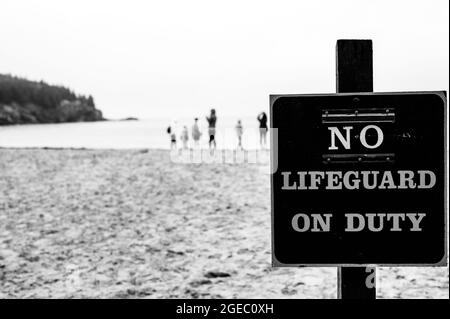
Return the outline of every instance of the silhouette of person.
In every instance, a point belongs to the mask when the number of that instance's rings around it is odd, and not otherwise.
[[[268,129],[267,122],[267,116],[265,112],[263,112],[258,115],[257,119],[259,123],[260,142],[261,148],[265,148],[266,146],[266,137]]]
[[[198,122],[198,118],[195,118],[194,123],[194,124],[192,127],[192,137],[194,141],[194,144],[197,148],[198,147],[200,138],[201,138],[201,132],[199,128]]]
[[[167,129],[167,133],[169,134],[170,138],[170,148],[172,149],[176,149],[176,135],[175,130],[171,127],[173,126],[169,126]]]
[[[238,120],[237,124],[235,128],[236,128],[236,132],[238,139],[238,148],[243,149],[242,145],[243,127],[241,121],[242,120]]]
[[[216,146],[216,141],[215,137],[216,133],[216,124],[217,118],[215,109],[211,109],[209,118],[207,116],[206,119],[208,123],[209,144],[209,146],[210,150],[213,145],[215,150]]]
[[[189,135],[187,126],[184,126],[181,134],[181,139],[183,143],[183,149],[187,149],[188,147],[188,145]]]

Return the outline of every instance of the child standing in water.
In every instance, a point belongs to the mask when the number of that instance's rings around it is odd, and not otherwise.
[[[193,126],[192,127],[192,137],[194,141],[194,146],[197,147],[199,146],[199,142],[201,135],[201,133],[198,124],[198,118],[195,118],[195,121]]]
[[[184,126],[182,131],[181,138],[181,139],[183,143],[183,149],[187,149],[188,147],[188,145],[189,135],[187,126]]]
[[[215,109],[211,109],[209,117],[206,117],[208,124],[209,142],[209,149],[210,147],[210,150],[213,145],[215,150],[216,148],[216,142],[215,138],[216,130],[216,124],[217,118],[216,114]]]
[[[241,121],[242,120],[238,120],[236,127],[236,132],[238,139],[238,148],[243,149],[242,145],[243,127]]]

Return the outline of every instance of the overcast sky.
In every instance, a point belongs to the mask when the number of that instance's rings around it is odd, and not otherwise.
[[[366,38],[374,40],[374,91],[435,90],[449,90],[449,0],[368,0],[260,1],[230,0],[224,1],[204,0],[159,1],[29,0],[1,0],[0,13],[0,73],[9,73],[35,80],[42,79],[52,84],[62,84],[82,94],[93,94],[98,108],[109,118],[136,116],[143,118],[194,116],[206,114],[211,107],[215,107],[220,115],[251,115],[262,110],[268,110],[269,93],[327,93],[335,91],[335,42],[341,38]]]

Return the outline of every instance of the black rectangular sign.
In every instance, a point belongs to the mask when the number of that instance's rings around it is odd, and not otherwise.
[[[393,265],[404,266],[446,265],[447,248],[446,213],[446,145],[447,105],[445,92],[411,92],[407,93],[370,93],[311,95],[271,95],[272,230],[273,266],[295,266],[306,265],[329,266]]]

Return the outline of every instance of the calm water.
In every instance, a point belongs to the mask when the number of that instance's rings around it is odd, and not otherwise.
[[[136,121],[118,121],[77,123],[0,126],[0,147],[49,147],[82,148],[158,148],[169,149],[169,136],[166,131],[167,127],[172,124],[176,127],[178,139],[178,146],[181,147],[182,142],[179,138],[183,125],[187,126],[190,133],[193,119],[180,119],[175,123],[169,119],[152,119]],[[217,129],[217,148],[235,148],[237,143],[236,130],[235,132],[236,118],[218,118]],[[242,118],[244,129],[243,146],[248,149],[259,148],[258,124],[255,118]],[[202,132],[201,147],[207,147],[208,141],[206,121],[199,121]],[[269,144],[269,134],[266,140]]]

